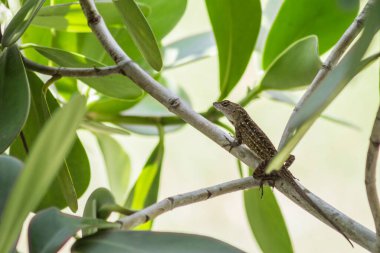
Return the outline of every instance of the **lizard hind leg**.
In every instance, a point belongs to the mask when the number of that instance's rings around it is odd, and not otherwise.
[[[275,184],[276,181],[279,177],[276,172],[268,174],[265,174],[265,169],[269,161],[264,161],[259,164],[259,165],[255,170],[253,174],[253,177],[256,179],[260,180],[260,188],[261,198],[263,197],[264,193],[263,187],[265,182],[267,182],[270,187],[274,188]]]

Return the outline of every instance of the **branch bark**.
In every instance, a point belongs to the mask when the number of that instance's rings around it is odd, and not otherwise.
[[[247,177],[223,183],[194,191],[169,197],[150,206],[129,216],[127,216],[119,220],[122,225],[122,229],[127,230],[144,223],[155,218],[160,215],[167,212],[179,207],[203,201],[225,194],[233,192],[247,189],[260,186],[260,181],[256,180],[252,177]]]
[[[369,0],[359,15],[355,19],[354,21],[348,28],[336,44],[332,50],[328,57],[325,61],[310,85],[297,104],[293,110],[292,114],[289,119],[282,136],[279,146],[278,151],[285,145],[285,142],[290,134],[289,130],[289,122],[291,122],[294,117],[296,113],[303,105],[305,101],[320,84],[327,75],[336,65],[352,42],[364,27],[364,23],[368,15],[368,11],[373,5],[376,0]]]
[[[377,235],[380,235],[380,207],[376,184],[376,168],[378,157],[380,141],[380,108],[379,106],[374,122],[367,154],[366,166],[365,171],[365,183],[369,205],[371,210],[375,225]]]
[[[158,101],[169,109],[168,110],[174,113],[222,147],[227,150],[227,140],[233,141],[231,137],[192,109],[183,101],[169,90],[155,80],[128,57],[117,43],[107,28],[94,3],[93,0],[79,0],[90,27],[102,45],[116,63],[119,64],[123,62],[127,62],[122,69],[124,74]],[[308,194],[322,210],[340,226],[342,230],[349,238],[362,246],[372,252],[380,252],[377,246],[377,239],[376,234],[350,218],[309,192]],[[300,206],[327,224],[332,226],[321,217],[309,206],[307,202],[298,195],[290,184],[283,180],[279,180],[275,187]],[[253,168],[257,166],[258,159],[246,146],[242,145],[231,150],[232,154],[247,165]],[[135,222],[129,221],[130,225]]]

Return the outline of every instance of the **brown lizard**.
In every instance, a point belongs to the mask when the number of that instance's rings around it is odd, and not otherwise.
[[[269,174],[265,174],[265,168],[271,160],[278,152],[270,140],[260,128],[251,118],[245,110],[240,105],[227,100],[223,101],[213,103],[214,107],[219,111],[232,123],[235,128],[235,140],[227,145],[231,147],[231,149],[242,144],[246,145],[262,160],[258,167],[254,170],[253,178],[261,180],[261,188],[264,181],[267,181],[272,186],[274,186],[277,179],[281,178],[285,180],[294,187],[295,191],[312,207],[323,217],[340,233],[346,238],[353,248],[353,245],[347,236],[343,232],[335,222],[331,219],[321,210],[317,204],[313,202],[310,198],[295,181],[295,180],[288,168],[296,158],[291,154],[279,171],[273,171]]]

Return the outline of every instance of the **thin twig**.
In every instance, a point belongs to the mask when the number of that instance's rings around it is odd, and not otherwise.
[[[366,166],[365,171],[365,183],[367,194],[367,196],[370,207],[374,221],[377,235],[380,235],[380,210],[379,199],[377,191],[376,182],[376,168],[378,157],[380,141],[380,106],[377,112],[376,117],[374,122],[367,154]]]
[[[119,220],[120,223],[122,223],[122,229],[127,230],[154,219],[155,218],[160,215],[167,212],[179,207],[203,201],[225,194],[233,192],[247,189],[260,186],[260,182],[252,177],[246,177],[244,178],[238,179],[209,187],[185,193],[169,197],[154,204],[129,216],[127,216]]]
[[[71,77],[94,77],[105,76],[113,74],[120,74],[120,70],[123,67],[119,65],[103,67],[83,68],[56,67],[42,65],[31,60],[30,60],[23,56],[23,61],[26,67],[31,70],[38,72],[42,74],[51,75],[57,75]]]
[[[90,27],[102,45],[116,63],[129,62],[123,68],[123,73],[158,101],[165,106],[171,111],[225,149],[228,150],[227,143],[233,139],[230,136],[193,110],[183,101],[177,96],[154,79],[136,64],[132,62],[116,42],[107,28],[94,3],[93,0],[80,0],[81,5],[87,19]],[[376,234],[350,218],[318,198],[309,192],[308,194],[328,217],[334,220],[348,237],[362,246],[372,252],[380,252],[377,246],[377,239]],[[279,180],[275,187],[300,206],[321,220],[324,221],[315,210],[310,208],[305,200],[299,197],[292,186],[283,180]],[[255,168],[259,159],[245,146],[243,145],[230,150],[233,155],[250,167]]]
[[[376,0],[369,0],[359,15],[358,15],[339,40],[334,47],[328,57],[325,61],[310,85],[297,104],[294,108],[292,114],[289,119],[282,136],[279,146],[279,151],[285,144],[285,142],[290,134],[290,123],[294,117],[296,113],[303,105],[305,101],[320,84],[327,75],[336,65],[344,53],[351,43],[364,27],[364,23],[368,15],[368,11],[373,5]]]

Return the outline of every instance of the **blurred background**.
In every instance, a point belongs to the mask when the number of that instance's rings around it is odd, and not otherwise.
[[[304,186],[342,212],[369,228],[374,229],[372,218],[367,201],[364,183],[364,169],[369,137],[379,102],[379,65],[378,61],[357,76],[328,108],[324,113],[352,123],[356,128],[344,126],[322,119],[317,121],[293,153],[297,158],[290,170]],[[235,158],[190,126],[186,126],[178,131],[165,135],[165,156],[161,176],[159,199],[239,178]],[[252,235],[245,214],[242,192],[236,192],[200,203],[176,209],[157,218],[153,226],[153,230],[201,234],[219,239],[250,253],[261,252]],[[342,236],[303,210],[275,190],[275,192],[287,224],[295,252],[367,252],[358,245],[353,249]],[[209,108],[218,96],[218,62],[216,56],[169,71],[168,76],[188,93],[194,109],[201,112]],[[264,98],[253,101],[246,109],[277,146],[284,128],[293,108],[287,105]],[[166,44],[183,37],[211,30],[204,2],[197,0],[189,0],[185,15],[173,32],[164,39]],[[131,184],[137,177],[147,158],[157,143],[159,138],[134,135],[128,136],[115,136],[130,156],[133,170]],[[99,187],[108,187],[102,158],[95,138],[87,132],[80,130],[80,136],[89,155],[92,171],[92,178],[87,194],[81,197],[80,202],[82,209],[77,212],[82,213],[84,204],[90,192]],[[243,97],[248,87],[252,87],[261,77],[260,68],[261,62],[260,51],[255,51],[250,64],[244,76],[235,90],[228,98],[233,101],[238,101]],[[262,1],[263,11],[262,30],[259,40],[259,50],[263,43],[263,39],[282,1]],[[379,36],[372,43],[371,52],[379,51],[380,41]],[[298,91],[289,94],[296,99],[304,92]],[[22,246],[21,251],[26,252],[26,247]],[[68,247],[60,252],[69,252]]]

